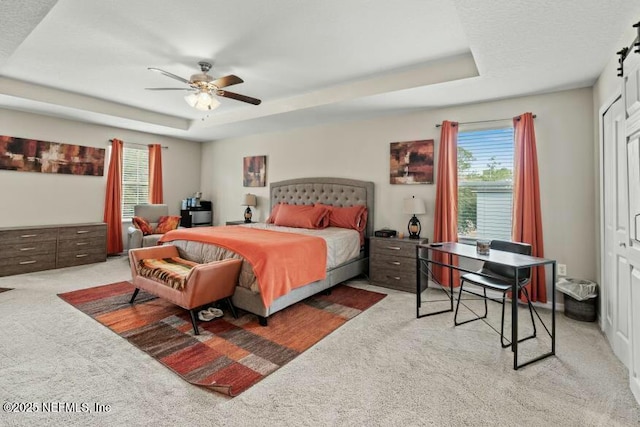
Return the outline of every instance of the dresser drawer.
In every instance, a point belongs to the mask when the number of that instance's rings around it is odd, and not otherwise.
[[[89,239],[100,238],[106,236],[106,225],[102,224],[90,224],[86,225],[80,225],[76,226],[60,227],[58,236],[59,240],[85,239]]]
[[[58,228],[34,228],[32,229],[4,230],[0,231],[0,246],[19,244],[35,242],[44,242],[51,241],[55,242],[57,240]]]
[[[397,239],[384,239],[371,239],[370,250],[372,254],[386,255],[400,257],[410,257],[415,258],[416,252],[416,244],[419,242],[409,242]]]
[[[0,244],[0,259],[20,257],[25,257],[44,254],[55,254],[56,250],[56,241],[48,241],[40,242],[32,241],[30,242],[26,241],[22,243],[4,244]]]
[[[394,256],[388,254],[372,253],[370,256],[370,266],[376,269],[394,269],[400,271],[411,269],[415,270],[416,266],[415,256],[411,257]]]
[[[104,250],[106,250],[106,240],[101,236],[94,238],[80,238],[76,239],[60,240],[58,243],[58,252],[68,252],[79,251],[97,248]]]
[[[19,274],[56,268],[56,259],[55,252],[48,254],[42,254],[9,258],[0,258],[0,276],[4,276],[16,274]]]
[[[396,267],[375,267],[370,269],[370,277],[372,284],[409,292],[415,292],[416,282],[416,276],[415,265],[413,269],[401,270]]]
[[[58,253],[57,268],[61,268],[86,264],[101,262],[106,261],[106,252],[104,248],[91,248],[93,249],[71,252],[64,252]]]

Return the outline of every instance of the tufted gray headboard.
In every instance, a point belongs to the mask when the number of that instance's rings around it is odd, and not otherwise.
[[[284,203],[301,205],[317,203],[322,203],[327,205],[340,206],[367,205],[368,215],[366,236],[372,236],[374,228],[374,186],[372,182],[341,178],[299,178],[277,182],[270,184],[270,200],[271,208],[278,203]]]

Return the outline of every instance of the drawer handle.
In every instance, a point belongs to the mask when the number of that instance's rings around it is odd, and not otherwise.
[[[21,265],[33,264],[37,262],[36,260],[32,260],[28,261],[24,261],[18,263]]]
[[[401,278],[397,276],[388,276],[386,277],[390,279],[401,280]]]
[[[79,230],[75,233],[80,234],[84,234],[89,232],[89,230]]]
[[[28,238],[35,237],[38,235],[36,234],[26,234],[24,235],[19,236],[22,238]]]
[[[387,246],[387,249],[396,250],[400,250],[401,248],[399,247]]]
[[[78,246],[82,246],[87,245],[90,243],[86,242],[77,242],[76,245]]]
[[[397,265],[397,266],[401,265],[401,263],[397,261],[389,261],[388,263],[392,265]]]
[[[26,247],[24,248],[20,248],[20,251],[29,251],[37,249],[34,247]]]
[[[79,258],[86,257],[89,255],[87,254],[79,254],[75,256],[77,257],[75,258]]]

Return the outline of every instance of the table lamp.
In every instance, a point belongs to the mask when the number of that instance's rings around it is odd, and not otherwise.
[[[422,214],[426,214],[425,204],[423,200],[414,196],[411,197],[404,199],[404,207],[403,212],[406,214],[411,214],[412,216],[408,224],[409,239],[420,239],[421,225],[416,215]]]
[[[244,199],[243,206],[247,206],[245,211],[244,214],[244,222],[247,223],[251,223],[252,221],[252,215],[251,206],[255,207],[257,204],[257,200],[256,195],[252,194],[245,194]]]

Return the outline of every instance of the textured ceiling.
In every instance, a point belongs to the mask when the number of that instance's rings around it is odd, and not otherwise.
[[[335,121],[348,120],[592,85],[608,60],[621,45],[620,35],[640,17],[640,4],[637,0],[489,1],[467,0],[400,0],[392,3],[379,0],[268,1],[258,0],[124,1],[89,2],[84,0],[32,1],[2,0],[0,8],[0,108],[15,109],[196,140],[209,140]],[[224,98],[219,109],[204,114],[186,105],[181,91],[149,92],[145,87],[181,87],[181,83],[146,69],[153,66],[186,78],[198,71],[198,60],[214,62],[213,75],[217,77],[233,73],[246,81],[229,89],[264,100],[259,107]]]

